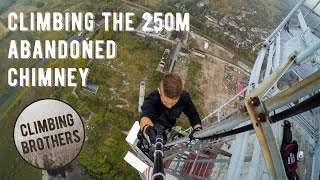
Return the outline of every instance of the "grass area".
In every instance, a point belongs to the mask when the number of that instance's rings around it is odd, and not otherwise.
[[[12,32],[8,32],[7,36],[0,40],[0,48],[1,46],[0,53],[0,57],[2,57],[0,60],[1,65],[0,68],[0,96],[4,95],[3,94],[9,87],[7,83],[8,79],[7,78],[7,73],[9,68],[14,67],[19,67],[23,68],[32,66],[37,60],[32,59],[28,60],[23,60],[8,59],[8,53],[9,45],[11,40],[14,39],[18,41],[25,39],[32,41],[37,37],[30,33]]]
[[[4,38],[0,39],[0,56],[2,57],[0,60],[1,65],[0,68],[0,97],[7,91],[9,87],[7,83],[7,72],[9,68],[14,67],[24,68],[27,67],[31,67],[37,60],[32,59],[28,60],[12,60],[7,58],[8,54],[9,45],[11,40],[15,40],[18,42],[21,40],[27,40],[32,43],[36,40],[62,40],[66,39],[76,32],[67,32],[61,31],[63,32],[8,32]],[[62,0],[53,1],[49,0],[44,0],[46,6],[36,10],[39,12],[64,12],[66,9],[70,12],[82,12],[91,11],[97,14],[101,13],[100,11],[106,8],[114,8],[114,11],[125,11],[125,8],[122,8],[117,1],[104,2],[97,0],[93,0],[89,2],[87,0],[75,1],[77,0],[71,0],[67,2]],[[31,10],[35,10],[33,5],[14,4],[5,12],[0,15],[2,20],[6,21],[8,13],[12,11],[15,12],[30,12]],[[28,24],[29,20],[27,17],[25,20],[25,24]],[[86,6],[91,3],[94,3],[94,6]]]
[[[0,109],[0,130],[0,143],[1,141],[0,150],[0,161],[1,159],[0,168],[0,176],[5,179],[27,179],[25,180],[33,179],[31,180],[41,179],[41,171],[26,163],[21,157],[18,153],[15,147],[12,135],[15,122],[19,114],[24,107],[38,99],[48,97],[48,95],[52,93],[51,88],[19,88],[16,93],[19,95],[12,98],[4,107]]]
[[[6,34],[9,30],[5,27],[7,26],[4,26],[2,22],[0,20],[0,39],[2,39]]]
[[[33,88],[17,88],[13,95],[0,109],[0,175],[1,179],[22,179],[31,180],[41,179],[41,171],[27,164],[20,156],[16,150],[13,139],[13,129],[15,121],[20,112],[30,103],[43,98],[48,98],[53,92],[53,88],[45,88],[41,87],[37,88],[31,87]],[[12,67],[20,68],[31,67],[37,60],[29,59],[31,60],[11,60],[7,59],[7,53],[9,46],[9,42],[13,39],[17,41],[24,40],[28,40],[32,42],[37,39],[45,40],[62,39],[69,37],[70,33],[62,32],[8,32],[0,41],[0,57],[1,55],[0,64],[1,62],[0,71],[0,97],[7,91],[9,87],[7,84],[7,70]],[[64,12],[65,9],[70,8],[70,11],[74,11],[76,12],[84,9],[81,7],[72,7],[84,1],[80,1],[72,0],[67,2],[62,0],[53,1],[49,0],[44,0],[46,6],[40,9],[37,9],[38,12],[44,11],[51,12],[49,11]],[[16,12],[30,12],[30,7],[20,5],[14,5],[6,12],[1,14],[1,21],[6,19],[7,13],[11,11]],[[61,64],[64,66],[74,66],[74,61],[60,61],[56,64]],[[93,10],[100,9],[99,3],[96,3]],[[50,60],[49,64],[54,65],[55,61]],[[0,27],[1,30],[4,31],[3,27]],[[70,92],[70,88],[65,88]],[[35,10],[33,6],[31,10]],[[105,3],[101,1],[100,4]]]
[[[0,150],[0,156],[1,162],[7,162],[5,163],[0,163],[0,176],[6,179],[41,179],[41,171],[26,163],[21,157],[16,150],[13,139],[13,130],[15,122],[18,116],[23,109],[29,104],[37,100],[49,97],[53,90],[53,88],[35,87],[27,87],[23,88],[18,88],[14,94],[0,109],[0,143],[1,141]],[[22,65],[26,67],[30,67],[26,64]],[[32,61],[28,63],[35,62]],[[44,67],[47,65],[45,63]]]
[[[3,12],[0,16],[0,18],[5,19],[7,19],[7,17],[10,12],[13,12],[20,13],[18,12],[27,13],[37,10],[37,8],[35,6],[31,5],[26,5],[18,3],[16,4],[14,4],[7,9],[7,11]]]
[[[76,91],[80,99],[75,98],[71,93],[72,88],[37,88],[18,88],[14,95],[5,106],[0,109],[0,143],[0,156],[1,162],[0,171],[0,177],[5,177],[5,179],[41,179],[40,171],[25,163],[20,157],[15,149],[12,138],[14,122],[18,115],[25,106],[35,100],[51,96],[65,100],[72,104],[82,116],[87,117],[92,113],[93,115],[89,123],[90,129],[85,132],[89,139],[86,143],[77,161],[83,166],[93,179],[139,179],[137,173],[131,166],[124,162],[123,158],[129,148],[125,141],[125,136],[123,132],[129,130],[134,121],[140,116],[137,112],[138,103],[139,85],[141,80],[146,80],[147,94],[157,88],[163,75],[155,71],[164,49],[164,46],[147,41],[140,37],[133,36],[128,33],[115,33],[113,34],[108,34],[108,38],[116,41],[118,55],[116,59],[112,60],[93,60],[89,66],[90,70],[88,80],[100,86],[98,93],[96,95],[92,95],[85,92],[79,87]],[[6,59],[9,42],[12,39],[18,40],[25,39],[32,41],[36,39],[63,39],[67,38],[69,34],[64,32],[37,33],[29,32],[24,33],[18,32],[9,32],[7,36],[0,41],[0,54],[3,59],[1,59],[0,74],[0,97],[7,89],[7,70],[11,67],[29,67],[37,61],[35,60],[10,60]],[[97,3],[93,7],[89,6],[81,5],[81,2],[73,0],[67,2],[60,0],[54,2],[50,1],[45,1],[49,11],[58,11],[63,12],[66,8],[70,11],[85,11],[91,8],[94,12],[97,8],[113,8],[118,3],[108,4],[108,7],[103,5],[106,2],[94,1]],[[191,60],[188,66],[189,69],[187,79],[186,87],[201,114],[201,94],[197,86],[197,78],[200,76],[201,66],[197,60]],[[82,66],[88,61],[84,60],[51,60],[48,65],[51,67],[67,67]]]
[[[187,66],[188,68],[186,80],[184,86],[186,88],[184,89],[188,91],[194,104],[197,109],[201,119],[202,118],[204,117],[204,113],[202,109],[203,105],[202,104],[202,93],[200,89],[199,78],[201,77],[201,73],[202,65],[200,61],[202,60],[197,57],[194,58],[189,60]],[[184,129],[189,128],[190,124],[186,116],[182,115],[180,119],[177,122],[177,126],[181,126]]]
[[[163,53],[164,47],[158,44],[144,40],[141,36],[133,36],[128,33],[112,33],[105,36],[96,35],[102,38],[107,38],[115,40],[117,44],[117,58],[112,60],[93,60],[88,67],[91,69],[87,80],[100,86],[96,95],[89,94],[80,88],[75,89],[79,98],[75,98],[71,93],[71,88],[55,88],[53,96],[57,98],[66,100],[75,107],[81,116],[88,117],[92,111],[92,117],[88,122],[90,129],[86,130],[86,135],[88,136],[88,140],[85,144],[83,149],[77,159],[79,163],[93,179],[138,179],[138,175],[136,171],[123,160],[124,156],[129,149],[129,147],[125,141],[125,136],[124,132],[129,130],[134,122],[139,116],[137,111],[138,105],[139,85],[141,80],[146,80],[147,92],[154,90],[158,85],[163,75],[155,71]],[[53,62],[48,66],[60,67],[77,66],[84,63],[76,63],[80,60],[72,61],[57,61]]]
[[[39,36],[39,40],[43,40],[41,41],[48,40],[64,40],[71,36],[73,33],[72,34],[64,31],[59,31],[61,32],[42,32]]]
[[[129,148],[125,141],[125,135],[121,129],[116,125],[116,121],[122,121],[129,120],[122,115],[118,113],[112,113],[108,113],[100,114],[95,114],[90,121],[90,127],[94,129],[87,131],[87,134],[89,138],[80,154],[77,159],[80,164],[85,167],[88,174],[94,179],[136,179],[138,178],[137,174],[134,169],[129,166],[126,162],[124,162],[123,158]]]
[[[214,11],[219,13],[216,16],[220,19],[226,15],[231,14],[237,15],[241,14],[242,10],[253,10],[257,12],[253,15],[243,19],[241,22],[241,26],[252,27],[259,27],[272,28],[276,27],[279,23],[287,14],[290,7],[291,9],[297,0],[280,1],[274,0],[267,0],[263,1],[259,0],[221,0],[209,1],[209,4],[200,7],[196,4],[200,1],[184,0],[175,0],[161,1],[151,0],[147,1],[143,0],[130,0],[133,2],[152,9],[159,12],[170,12],[181,11],[181,9],[176,8],[175,5],[177,3],[185,5],[186,10],[190,13],[190,25],[198,29],[193,28],[193,32],[199,30],[199,34],[219,44],[235,55],[234,59],[241,61],[250,67],[253,66],[256,54],[245,48],[239,47],[227,37],[223,36],[223,32],[215,32],[212,28],[205,25],[206,18],[204,16],[206,13]],[[254,39],[251,39],[255,44],[261,41],[258,37]],[[242,31],[243,38],[248,37]]]
[[[147,0],[149,1],[140,0],[139,2],[142,4],[147,6],[148,7],[152,8],[153,9],[157,8],[162,4],[161,1],[155,0]]]

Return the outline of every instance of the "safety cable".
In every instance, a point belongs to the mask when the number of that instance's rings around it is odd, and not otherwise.
[[[296,115],[313,109],[320,106],[320,100],[319,102],[320,96],[320,92],[319,92],[314,95],[290,108],[281,112],[270,117],[269,118],[270,123],[274,123],[288,118]],[[205,137],[199,138],[197,139],[202,140],[216,139],[219,138],[229,136],[241,133],[252,130],[254,129],[252,124],[250,124],[245,126],[238,128],[225,132],[220,133]]]

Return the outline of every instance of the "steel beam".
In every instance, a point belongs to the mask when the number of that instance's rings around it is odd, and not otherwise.
[[[307,58],[312,55],[318,50],[320,49],[320,40],[319,40],[316,42],[311,46],[307,48],[302,51],[297,55],[297,59],[296,59],[295,63],[299,65],[300,64]]]
[[[293,63],[296,57],[296,53],[294,50],[287,58],[281,65],[281,66],[274,70],[274,72],[260,84],[255,90],[251,92],[249,96],[251,97],[262,96],[272,87],[274,86],[274,85],[282,76],[290,67]]]
[[[288,69],[292,64],[295,61],[299,63],[300,62],[314,53],[318,49],[320,48],[320,41],[313,46],[301,52],[295,57],[295,54],[290,55],[282,65],[278,68],[253,91],[249,96],[252,97],[260,96],[266,93],[281,77]],[[292,90],[293,97],[287,95],[285,99],[290,99],[290,101],[283,104],[284,100],[279,98],[276,103],[274,98],[269,98],[272,100],[267,100],[265,104],[267,109],[269,112],[281,107],[288,103],[293,102],[290,98],[297,98],[299,99],[308,94],[310,90],[314,92],[314,88],[319,88],[319,79],[317,75],[313,75],[311,79],[307,78],[300,82],[304,82],[307,84],[296,83],[300,86],[297,88],[301,90],[297,92],[293,85],[288,91],[284,91],[287,93]],[[248,120],[248,115],[240,112],[241,113],[233,114],[225,120],[214,124],[210,127],[195,133],[193,137],[199,138],[209,136],[214,134],[220,131],[232,128]],[[190,137],[187,136],[171,142],[165,145],[165,147],[171,146],[180,143],[188,141]],[[279,93],[274,97],[278,97],[283,93]],[[312,86],[308,88],[305,85]],[[319,72],[315,73],[319,75]],[[271,101],[274,104],[270,104]]]
[[[314,180],[319,180],[320,172],[320,145],[318,144],[317,143],[317,148],[314,152],[312,166],[312,172],[311,179]]]
[[[298,100],[320,89],[320,70],[300,82],[294,85],[282,92],[281,92],[274,96],[264,101],[264,106],[266,111],[270,112],[282,107],[288,104]],[[201,131],[195,133],[194,135],[196,138],[200,138],[212,135],[225,130],[233,128],[238,125],[249,120],[248,114],[241,112],[237,112],[239,113],[234,113],[226,119],[220,122],[215,123],[211,126]],[[185,142],[189,140],[188,135],[179,139],[166,144],[166,147]],[[257,92],[253,94],[259,94]]]
[[[233,153],[233,157],[232,155],[230,165],[229,167],[225,178],[227,180],[240,179],[240,171],[241,171],[244,160],[244,157],[246,153],[248,136],[250,134],[247,132],[239,134],[236,137],[236,142],[235,147],[232,153]]]
[[[273,64],[272,60],[274,56],[274,47],[275,43],[272,43],[270,46],[269,50],[268,57],[267,65],[264,77],[265,80],[270,74],[272,69]]]
[[[164,160],[162,161],[166,161],[175,157],[180,154],[182,153],[179,151],[176,153],[174,153],[162,159]]]
[[[314,95],[303,101],[288,109],[276,114],[269,118],[272,123],[275,122],[291,117],[302,113],[320,106],[320,100],[319,102],[320,96],[320,92],[319,92]]]
[[[314,112],[313,117],[318,119],[316,122],[315,120],[315,126],[317,130],[316,133],[316,139],[314,155],[313,154],[312,171],[311,178],[312,180],[316,180],[319,179],[320,173],[320,123],[319,119],[318,118],[320,117],[320,111],[318,108],[318,112],[317,114],[315,113]]]
[[[185,175],[186,176],[180,175],[177,174],[180,173],[184,173],[186,172],[178,171],[173,170],[175,169],[168,168],[170,175],[172,172],[177,176],[179,177],[176,179],[183,179],[190,180],[194,178],[196,179],[207,180],[211,180],[208,178],[206,178],[199,176],[191,174]]]
[[[208,149],[204,149],[208,151],[213,151],[224,156],[231,157],[232,155],[232,154],[226,151],[225,151],[222,149],[214,145],[209,145]]]
[[[198,132],[194,133],[194,137],[199,138],[209,136],[217,133],[224,130],[231,129],[240,124],[249,120],[249,116],[246,113],[240,112],[236,113],[234,113],[226,119],[222,121],[215,123],[209,127],[205,128],[205,129]],[[165,147],[176,145],[176,144],[185,142],[190,140],[188,136],[184,136],[186,137],[183,137],[174,141],[170,142],[165,145]]]
[[[261,72],[261,68],[263,63],[268,49],[266,48],[268,47],[263,47],[259,52],[258,56],[257,56],[253,69],[250,77],[249,84],[250,85],[247,91],[248,92],[250,92],[258,85]]]
[[[294,62],[300,63],[301,62],[305,59],[310,56],[317,50],[320,48],[320,41],[313,46],[301,52],[296,56],[296,52],[294,52],[284,61],[280,67],[279,67],[266,79],[249,95],[252,97],[259,96],[263,96],[282,76],[289,69],[293,63]],[[222,130],[224,130],[232,128],[248,120],[248,115],[243,113],[241,114],[234,114],[230,116],[225,120],[218,123],[219,124],[216,123],[210,127],[203,130],[195,133],[193,137],[199,138],[209,136],[214,134]],[[177,144],[175,143],[180,143],[185,142],[189,140],[189,137],[185,136],[185,137],[179,139],[171,142],[165,145],[165,147],[171,146]],[[265,52],[265,50],[260,53],[262,54],[264,58]]]
[[[261,106],[260,100],[256,97],[249,97],[251,96],[247,97],[246,98],[244,102],[250,117],[256,133],[267,168],[268,169],[269,177],[274,180],[281,179],[286,179],[286,175],[279,149],[276,143],[276,141],[272,131],[270,123],[267,119],[266,113],[265,115],[263,111],[257,107]]]
[[[192,164],[192,166],[190,170],[189,174],[192,174],[195,168],[195,164],[197,164],[195,162],[196,160],[197,161],[199,157],[199,153],[196,153],[196,155],[195,161],[193,161]],[[201,143],[199,148],[202,149]]]
[[[314,8],[310,9],[310,11],[303,17],[305,18],[312,12],[313,12],[318,5],[319,5],[320,1],[319,1],[315,4],[316,5],[312,7]]]
[[[265,42],[268,43],[270,43],[271,39],[273,39],[278,32],[286,25],[289,20],[293,15],[300,7],[305,1],[306,0],[300,0],[290,12],[278,26],[271,34],[266,40]]]
[[[298,10],[298,17],[299,23],[303,33],[305,33],[308,29],[309,31],[309,27],[308,27],[306,22],[300,10]]]
[[[313,28],[316,29],[319,27],[320,27],[320,23],[318,24]]]
[[[191,160],[171,160],[173,161],[180,162],[184,162],[189,163],[187,162],[202,163],[230,163],[230,160],[232,159],[228,158],[226,159],[207,159]],[[244,161],[246,162],[250,162],[252,158],[250,157],[245,157]]]
[[[320,71],[318,71],[313,74],[300,82],[295,84],[289,88],[264,101],[264,105],[268,113],[286,105],[296,101],[320,89]]]
[[[256,179],[258,175],[257,174],[258,169],[261,157],[261,151],[258,140],[257,141],[257,137],[254,137],[254,149],[252,155],[252,159],[250,165],[249,172],[248,170],[247,178],[248,180],[252,180]]]
[[[281,55],[281,35],[280,31],[277,35],[277,36],[274,43],[275,43],[276,50],[275,51],[275,56],[273,60],[273,69],[275,69],[279,67]]]
[[[142,159],[145,163],[146,161],[148,165],[153,166],[153,162],[140,150],[135,144],[135,146],[131,146],[133,150],[137,153],[139,159]]]

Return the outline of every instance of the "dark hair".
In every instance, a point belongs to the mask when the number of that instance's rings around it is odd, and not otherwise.
[[[177,75],[173,73],[168,73],[166,74],[165,74],[161,82],[163,87],[164,95],[168,97],[168,98],[175,99],[180,97],[181,96],[182,88],[182,82],[181,78]]]

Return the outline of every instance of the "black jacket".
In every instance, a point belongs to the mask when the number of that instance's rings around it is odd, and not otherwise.
[[[154,91],[146,98],[141,108],[142,110],[142,117],[147,117],[155,124],[159,123],[167,128],[167,129],[172,127],[175,126],[177,117],[178,119],[183,111],[188,118],[192,127],[196,125],[197,124],[201,124],[201,121],[198,113],[192,101],[188,92],[184,91],[183,90],[179,100],[173,107],[169,109],[164,105],[163,104],[160,98],[160,95],[158,91]]]

